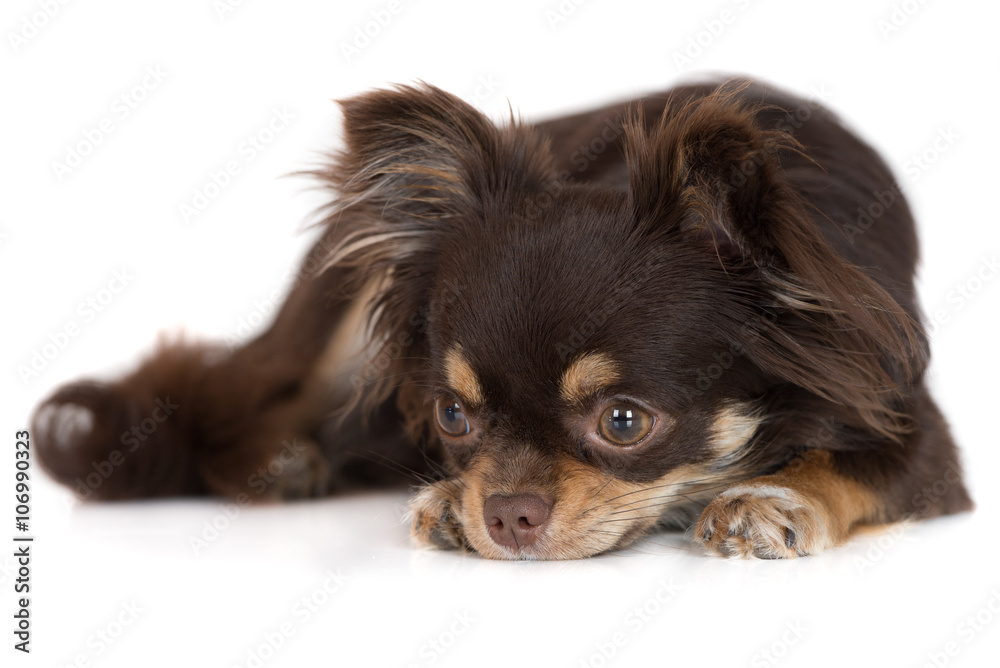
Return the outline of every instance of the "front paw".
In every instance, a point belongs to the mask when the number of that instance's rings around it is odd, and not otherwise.
[[[723,556],[766,559],[789,558],[815,553],[828,546],[818,515],[798,493],[786,487],[737,485],[721,494],[705,508],[695,528],[696,539]]]
[[[417,544],[444,549],[458,549],[471,550],[459,519],[461,503],[459,485],[453,481],[442,480],[422,488],[409,504],[408,515],[411,520],[411,533]]]

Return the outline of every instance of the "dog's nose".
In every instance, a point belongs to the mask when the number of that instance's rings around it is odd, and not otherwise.
[[[484,517],[490,536],[495,543],[515,550],[533,544],[541,534],[548,520],[551,508],[551,504],[536,494],[521,494],[510,496],[495,494],[487,498],[484,505]]]

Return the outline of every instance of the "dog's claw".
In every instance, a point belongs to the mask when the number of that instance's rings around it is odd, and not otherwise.
[[[699,520],[699,528],[696,533],[709,548],[725,556],[736,556],[764,559],[791,558],[810,553],[808,531],[810,524],[806,508],[794,493],[789,491],[778,495],[766,488],[761,492],[750,488],[744,491],[723,493],[707,506]]]
[[[456,507],[458,501],[453,495],[453,487],[443,482],[427,486],[411,501],[410,512],[412,519],[412,535],[425,544],[429,544],[440,549],[449,550],[466,548],[467,544]]]
[[[455,550],[461,546],[455,544],[454,540],[443,524],[430,531],[427,535],[428,540],[436,547],[443,550]]]
[[[702,531],[702,540],[707,542],[711,539],[714,534],[714,526],[710,523],[706,523]]]

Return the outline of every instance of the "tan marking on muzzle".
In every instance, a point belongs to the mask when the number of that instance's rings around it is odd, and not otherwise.
[[[539,475],[539,462],[530,457],[509,461],[507,456],[478,456],[472,466],[461,475],[461,509],[458,515],[467,543],[484,557],[495,559],[571,559],[582,558],[627,545],[643,535],[669,515],[674,507],[683,517],[693,517],[718,492],[721,480],[732,482],[734,478],[699,465],[679,467],[655,481],[640,483],[621,480],[593,466],[566,456],[546,460],[546,475]],[[553,500],[553,504],[545,531],[533,544],[515,551],[497,544],[491,538],[483,517],[484,502],[491,494],[511,494],[534,493]],[[689,510],[692,503],[697,507],[696,511]]]

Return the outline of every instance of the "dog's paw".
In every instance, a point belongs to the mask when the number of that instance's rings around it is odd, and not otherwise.
[[[71,452],[87,440],[91,435],[97,422],[97,413],[87,405],[68,401],[46,403],[39,409],[35,418],[34,429],[54,450],[61,452]]]
[[[425,546],[443,549],[456,549],[471,550],[459,519],[460,497],[460,489],[454,481],[443,480],[424,487],[410,502],[407,514],[411,523],[411,534],[417,543]]]
[[[695,528],[695,537],[710,549],[724,556],[766,559],[789,558],[816,553],[829,546],[818,512],[798,493],[788,488],[765,485],[738,485],[723,492],[705,508]]]

